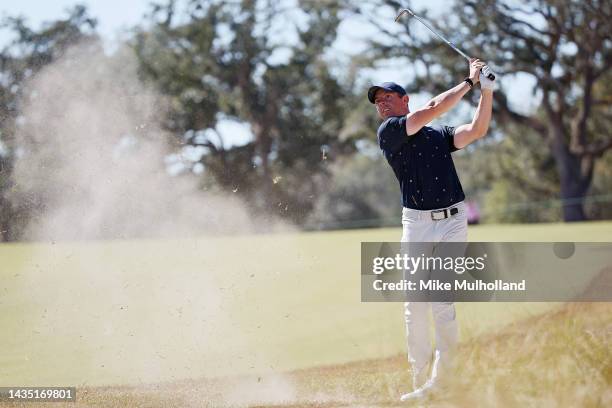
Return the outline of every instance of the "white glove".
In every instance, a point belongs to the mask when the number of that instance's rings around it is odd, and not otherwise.
[[[490,73],[493,73],[491,69],[487,66],[485,66],[481,71],[479,75],[479,81],[481,85],[481,89],[485,89],[494,90],[495,86],[495,80],[492,80],[487,77]]]

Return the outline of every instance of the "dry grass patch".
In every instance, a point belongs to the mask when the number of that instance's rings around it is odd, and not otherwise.
[[[242,407],[380,407],[403,406],[452,407],[492,406],[515,407],[612,407],[612,303],[584,303],[580,304],[567,304],[554,311],[512,324],[499,331],[460,345],[454,365],[455,373],[441,379],[439,388],[419,401],[399,404],[398,397],[408,391],[409,371],[405,356],[399,355],[392,358],[357,362],[268,375],[183,381],[146,386],[78,388],[78,403],[64,405],[68,407],[215,407],[223,406]],[[59,404],[28,404],[49,407]]]

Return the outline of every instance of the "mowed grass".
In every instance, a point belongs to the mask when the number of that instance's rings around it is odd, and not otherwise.
[[[243,407],[387,407],[402,406],[457,407],[493,406],[506,407],[609,407],[612,402],[612,356],[610,352],[612,340],[612,305],[604,303],[584,303],[580,304],[567,304],[538,316],[509,324],[502,329],[464,342],[458,347],[454,361],[452,374],[441,377],[439,386],[421,399],[411,402],[399,403],[398,397],[408,390],[409,369],[403,355],[258,376],[239,376],[211,379],[197,379],[128,387],[79,387],[78,403],[62,404],[68,407]]]
[[[408,383],[401,304],[370,304],[359,302],[359,254],[361,241],[395,241],[400,233],[399,228],[243,237],[224,237],[165,241],[135,241],[94,243],[13,244],[0,246],[1,268],[0,303],[4,345],[0,352],[0,385],[78,385],[80,401],[89,406],[122,406],[319,405],[393,405]],[[547,380],[545,388],[532,399],[546,404],[553,391],[549,379],[559,363],[547,350],[572,354],[584,352],[571,342],[565,350],[555,340],[560,334],[584,343],[582,324],[598,316],[603,331],[595,335],[609,351],[610,309],[605,305],[589,311],[590,304],[554,318],[550,328],[537,318],[543,313],[561,307],[557,304],[458,304],[462,344],[459,362],[462,381],[472,371],[473,381],[497,399],[504,384],[488,381],[490,372],[507,380],[521,373],[522,367],[499,368],[507,354],[536,353],[537,344],[547,353],[543,367],[536,367]],[[612,236],[612,222],[515,226],[479,226],[470,228],[470,241],[609,241]],[[601,383],[581,374],[584,391],[595,390],[602,399]],[[606,375],[605,382],[610,389],[609,361],[598,355],[596,362]],[[539,333],[530,344],[518,344],[527,327]],[[515,338],[514,343],[502,343],[491,351],[489,344],[501,341],[501,337]],[[432,404],[454,404],[433,396]],[[543,337],[552,343],[551,348],[535,341]],[[564,369],[570,381],[571,367]],[[481,391],[475,387],[474,399]]]

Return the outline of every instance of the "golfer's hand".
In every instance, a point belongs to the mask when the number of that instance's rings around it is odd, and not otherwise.
[[[481,68],[486,64],[478,59],[471,59],[470,62],[469,73],[469,77],[475,86],[479,81],[479,76]]]
[[[490,79],[481,72],[479,76],[481,86],[481,90],[489,90],[493,91],[495,87],[495,84],[496,80],[492,80]]]

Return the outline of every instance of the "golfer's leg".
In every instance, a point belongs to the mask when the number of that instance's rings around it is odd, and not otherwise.
[[[432,354],[432,346],[430,337],[429,322],[429,303],[425,302],[406,302],[404,306],[405,308],[404,312],[407,338],[408,358],[413,371],[413,386],[416,388],[420,387],[427,378],[428,374],[429,364]]]
[[[439,298],[431,302],[431,309],[435,330],[435,342],[436,348],[440,353],[440,361],[448,360],[448,354],[457,342],[458,336],[458,326],[456,318],[455,306],[453,302],[454,298],[452,291],[447,293],[442,292],[434,295]],[[438,243],[434,252],[434,257],[444,259],[448,257],[453,257],[460,254],[453,253],[459,248],[454,244]],[[449,271],[442,269],[434,269],[431,273],[432,278],[450,285],[454,285],[454,271]]]
[[[413,379],[413,388],[418,388],[426,381],[429,374],[429,364],[432,354],[432,345],[430,334],[429,302],[423,301],[419,302],[409,301],[404,304],[404,313],[407,339],[408,359],[412,367]],[[418,242],[427,241],[426,236],[431,227],[428,222],[423,222],[417,212],[404,210],[402,222],[403,226],[402,245],[402,250],[413,256],[415,251],[419,252],[416,257],[424,250],[423,245]],[[423,278],[422,274],[428,272],[420,269],[412,274],[411,279]]]
[[[451,302],[432,302],[432,313],[434,321],[436,348],[440,353],[440,362],[443,364],[449,360],[448,355],[456,344],[458,339],[458,325],[456,319],[455,305]],[[457,206],[460,212],[455,216],[442,221],[441,225],[443,228],[440,239],[443,242],[448,242],[467,243],[467,218],[464,205],[461,203]],[[441,253],[437,253],[436,256],[446,257],[447,256],[461,256],[465,251],[466,245],[459,245],[444,246],[443,244],[439,246]]]
[[[454,303],[450,302],[432,302],[431,306],[435,328],[435,333],[436,349],[440,351],[441,357],[444,357],[447,353],[451,351],[454,346],[457,342],[458,336],[458,328]]]

